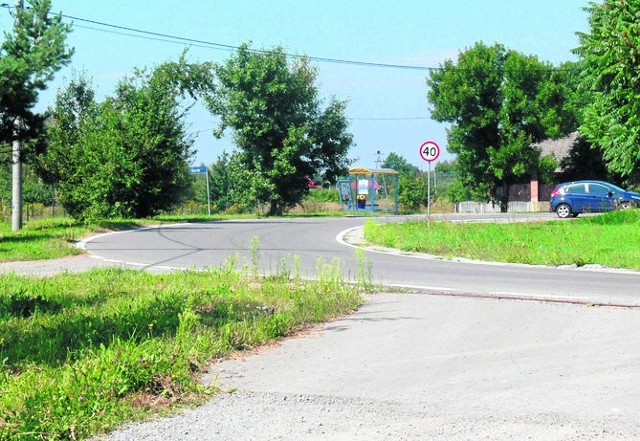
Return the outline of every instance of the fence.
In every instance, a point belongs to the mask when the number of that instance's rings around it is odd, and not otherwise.
[[[500,203],[468,201],[454,203],[454,213],[477,213],[481,214],[488,213],[488,214],[501,212]],[[515,201],[509,201],[507,211],[510,212],[534,212],[549,211],[549,202]]]
[[[30,220],[41,219],[56,217],[67,217],[67,213],[61,205],[46,206],[40,203],[25,203],[23,206],[23,219],[25,222]],[[11,204],[0,203],[0,220],[7,222],[11,221]]]

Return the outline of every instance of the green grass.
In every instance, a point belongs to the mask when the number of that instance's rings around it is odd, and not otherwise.
[[[241,349],[248,349],[287,335],[312,324],[353,311],[362,301],[358,286],[346,284],[339,277],[337,265],[318,264],[319,280],[302,283],[299,275],[286,269],[282,275],[260,279],[249,270],[237,271],[231,261],[227,266],[204,272],[183,272],[166,275],[152,275],[142,271],[114,269],[95,270],[82,274],[63,274],[48,278],[0,275],[0,440],[48,440],[81,439],[112,429],[121,423],[170,410],[173,406],[197,403],[216,390],[204,388],[198,381],[198,374],[211,360]]]
[[[568,221],[559,221],[516,223],[467,223],[433,222],[429,225],[424,221],[395,224],[381,224],[370,221],[365,224],[365,239],[369,242],[406,251],[429,253],[446,257],[462,257],[490,261],[551,265],[578,265],[597,264],[609,267],[640,270],[640,210],[624,210]]]
[[[79,254],[82,252],[73,246],[73,242],[89,234],[93,229],[66,218],[57,218],[40,221],[28,222],[20,232],[12,232],[10,226],[5,223],[0,223],[0,262],[8,261],[49,259]]]

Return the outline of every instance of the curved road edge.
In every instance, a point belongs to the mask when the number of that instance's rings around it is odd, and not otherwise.
[[[560,271],[578,271],[601,272],[617,274],[627,274],[640,276],[640,272],[626,269],[610,268],[599,265],[587,265],[580,267],[576,265],[553,266],[547,265],[534,265],[517,263],[486,261],[458,257],[448,258],[430,254],[404,251],[394,248],[385,247],[369,243],[364,237],[362,225],[341,231],[336,237],[336,241],[341,244],[356,249],[362,249],[368,252],[398,256],[402,256],[420,259],[457,262],[469,264],[498,266],[554,268]],[[631,308],[640,308],[640,302],[605,301],[584,297],[567,296],[517,294],[505,293],[495,293],[481,294],[461,291],[456,289],[435,286],[399,284],[383,284],[387,287],[415,291],[431,295],[476,298],[498,299],[573,304],[580,305]]]

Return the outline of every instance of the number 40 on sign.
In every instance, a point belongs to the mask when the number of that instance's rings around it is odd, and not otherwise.
[[[433,141],[425,141],[420,147],[420,155],[423,160],[430,163],[436,160],[440,155],[440,149],[437,143]]]
[[[420,154],[421,158],[429,164],[429,170],[427,176],[427,220],[430,225],[431,199],[431,162],[435,161],[439,157],[440,153],[440,149],[437,143],[433,141],[425,141],[420,147]]]

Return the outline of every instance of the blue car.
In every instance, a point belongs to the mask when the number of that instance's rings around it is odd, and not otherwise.
[[[584,180],[559,184],[552,192],[550,204],[551,211],[555,211],[560,218],[575,217],[584,212],[602,212],[617,209],[623,209],[640,206],[640,193],[625,190],[613,184],[601,181],[591,180]]]

